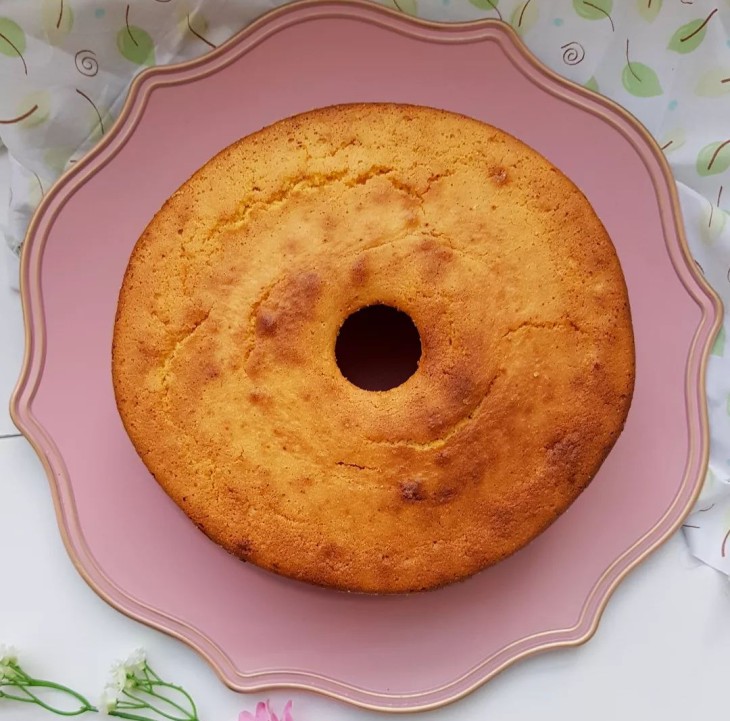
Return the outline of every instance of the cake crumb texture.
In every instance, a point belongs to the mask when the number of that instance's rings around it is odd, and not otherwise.
[[[165,203],[135,245],[120,292],[112,352],[112,373],[119,412],[136,450],[163,489],[209,537],[240,558],[286,576],[338,589],[383,593],[423,590],[463,579],[520,549],[553,522],[591,481],[625,425],[634,385],[634,347],[627,291],[614,247],[594,210],[574,184],[540,155],[510,135],[473,119],[429,108],[384,103],[328,107],[281,121],[228,147],[204,166]],[[364,391],[344,379],[335,362],[334,345],[341,324],[354,311],[379,302],[409,313],[421,335],[422,355],[417,372],[399,387],[383,392]]]

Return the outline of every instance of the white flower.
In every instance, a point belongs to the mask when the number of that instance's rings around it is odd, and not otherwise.
[[[119,661],[111,666],[111,677],[102,694],[99,706],[100,712],[108,714],[115,709],[125,690],[135,688],[138,684],[138,678],[143,673],[146,666],[146,655],[142,649],[137,649],[124,661]]]
[[[12,646],[0,644],[0,666],[6,666],[11,663],[17,663],[17,650]]]
[[[147,664],[145,651],[139,647],[131,653],[123,664],[127,671],[127,674],[135,675],[143,672]]]
[[[115,662],[110,669],[110,674],[111,678],[107,686],[116,688],[120,691],[124,689],[127,684],[127,669],[123,662]]]
[[[104,715],[109,715],[116,707],[119,700],[121,689],[117,683],[112,682],[112,683],[107,684],[102,693],[99,703],[99,712]]]
[[[0,684],[7,682],[11,682],[17,678],[17,673],[14,667],[17,663],[17,651],[13,646],[0,645]]]

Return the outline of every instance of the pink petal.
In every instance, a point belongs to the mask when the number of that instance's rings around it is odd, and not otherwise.
[[[238,721],[255,721],[255,720],[251,713],[247,711],[242,711],[239,715]]]
[[[269,716],[269,721],[279,721],[278,717],[277,717],[271,709],[269,700],[267,700],[266,705]]]
[[[267,703],[261,702],[257,703],[255,721],[270,721],[270,713],[267,700]]]
[[[293,718],[291,714],[292,702],[291,700],[286,703],[283,713],[282,721],[293,721]]]

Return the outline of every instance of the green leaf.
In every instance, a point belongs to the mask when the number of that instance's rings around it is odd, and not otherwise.
[[[697,158],[696,167],[697,173],[701,176],[707,176],[722,173],[730,166],[730,140],[712,142],[702,148],[699,153]]]
[[[638,0],[637,7],[639,14],[648,22],[652,22],[656,17],[661,9],[663,0]]]
[[[195,28],[196,32],[205,33],[209,30],[209,24],[205,16],[204,16],[199,12],[191,13],[188,18],[191,26]],[[399,0],[399,4],[403,9],[406,4],[401,0]],[[415,0],[411,0],[411,3],[415,9]]]
[[[393,6],[398,10],[405,14],[413,16],[418,16],[418,9],[416,0],[392,0]]]
[[[73,13],[69,0],[42,0],[41,7],[41,17],[43,29],[46,38],[51,45],[56,45],[72,30],[74,17]]]
[[[25,51],[26,45],[26,41],[25,34],[19,25],[13,21],[7,18],[0,18],[0,53],[10,57],[21,55]]]
[[[663,136],[659,142],[661,148],[665,154],[675,151],[684,145],[686,141],[686,134],[683,128],[675,128]]]
[[[134,63],[140,65],[152,65],[155,63],[154,44],[149,34],[144,30],[136,26],[129,26],[121,29],[117,34],[117,46],[122,56]]]
[[[708,467],[707,472],[705,478],[705,488],[708,490],[713,488],[717,481],[717,478],[712,469]]]
[[[599,92],[599,87],[596,79],[593,75],[589,80],[584,83],[584,87],[591,90],[595,92]]]
[[[43,155],[43,162],[56,173],[59,174],[65,170],[68,164],[68,160],[73,156],[76,148],[69,146],[51,146]]]
[[[34,112],[18,124],[18,127],[29,129],[37,126],[43,123],[49,118],[51,110],[51,96],[46,90],[38,90],[25,95],[19,102],[16,107],[16,112],[18,116],[23,114],[35,106],[37,106]]]
[[[539,15],[538,4],[538,0],[526,0],[518,5],[513,12],[510,23],[520,36],[527,32],[534,26],[538,19]]]
[[[701,229],[702,240],[708,244],[712,244],[720,237],[727,222],[727,213],[721,208],[715,205],[709,204],[703,214]]]
[[[726,336],[724,326],[721,326],[716,336],[711,350],[711,354],[720,357],[724,356],[724,352]]]
[[[26,192],[28,200],[32,206],[36,206],[41,202],[44,193],[39,179],[36,175],[32,175],[27,179]]]
[[[695,88],[695,93],[700,96],[712,97],[716,97],[730,93],[730,68],[724,67],[717,67],[709,70],[701,75]]]
[[[622,82],[626,90],[632,94],[639,97],[648,97],[661,95],[663,91],[658,78],[654,70],[647,65],[637,62],[632,62],[625,66],[622,72]]]
[[[700,44],[704,38],[706,33],[706,20],[701,18],[692,21],[680,27],[673,35],[668,45],[669,49],[679,53],[688,53],[696,49]]]
[[[111,125],[109,116],[107,112],[100,110],[101,122],[100,122],[95,110],[90,105],[87,117],[90,128],[88,138],[95,140],[100,139],[103,135],[103,127],[107,128]]]
[[[489,10],[495,10],[499,4],[499,0],[468,0],[472,5],[480,9]]]
[[[573,0],[573,6],[577,14],[585,19],[596,20],[604,19],[611,14],[613,6],[612,0]]]

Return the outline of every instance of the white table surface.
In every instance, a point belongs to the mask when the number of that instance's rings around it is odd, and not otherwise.
[[[598,721],[711,720],[728,718],[730,698],[730,584],[724,577],[690,557],[678,533],[638,568],[621,585],[609,603],[595,637],[582,647],[551,652],[517,663],[465,699],[441,709],[411,717],[435,721],[582,720]],[[204,661],[185,645],[125,617],[101,601],[76,572],[62,545],[43,468],[29,445],[12,426],[6,406],[21,364],[23,339],[20,303],[16,292],[9,290],[4,263],[0,263],[0,523],[3,543],[2,584],[0,588],[0,642],[15,644],[28,671],[68,684],[95,700],[105,681],[109,663],[141,645],[146,648],[152,665],[164,677],[185,685],[199,704],[201,721],[236,721],[239,710],[254,708],[256,701],[267,695],[239,695],[225,688]],[[294,721],[362,721],[385,718],[385,714],[360,710],[309,693],[277,691],[268,695],[280,710],[287,698],[294,698]],[[53,718],[36,708],[0,700],[0,717],[20,721]],[[4,220],[7,191],[7,161],[0,150],[0,225]]]

